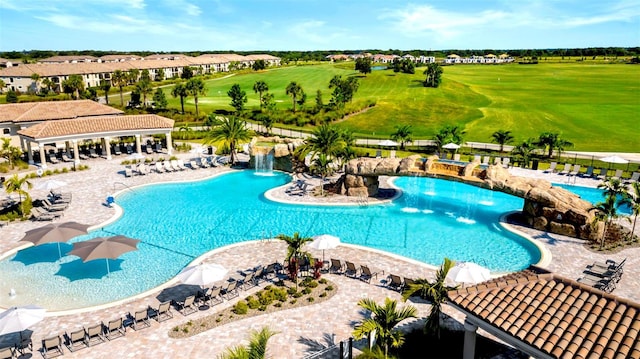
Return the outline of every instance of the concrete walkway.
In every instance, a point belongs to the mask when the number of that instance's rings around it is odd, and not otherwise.
[[[370,284],[337,275],[326,275],[339,286],[336,296],[322,303],[234,322],[186,339],[170,339],[167,334],[174,327],[194,318],[209,315],[220,309],[234,304],[238,299],[226,302],[209,310],[200,311],[186,318],[176,312],[173,319],[160,323],[152,322],[151,327],[137,332],[129,328],[125,337],[74,353],[65,350],[65,358],[109,358],[132,357],[176,358],[216,357],[228,347],[242,343],[246,340],[250,329],[259,329],[266,326],[279,333],[269,341],[268,353],[271,358],[301,358],[314,347],[320,347],[327,344],[327,338],[335,337],[336,342],[349,337],[355,322],[360,321],[363,315],[356,304],[360,298],[369,297],[380,303],[385,297],[399,299],[399,294],[384,287],[383,279],[390,273],[408,277],[421,277],[432,278],[434,271],[432,267],[401,257],[357,247],[341,246],[326,253],[327,257],[346,259],[359,264],[368,264],[385,272]],[[179,181],[205,178],[231,169],[221,167],[125,178],[120,158],[110,161],[95,159],[85,162],[90,166],[90,170],[49,177],[67,182],[68,186],[62,190],[73,192],[73,201],[62,220],[98,224],[112,217],[115,210],[102,205],[107,194],[131,186],[147,183]],[[526,228],[519,228],[547,246],[553,257],[548,269],[570,278],[578,278],[586,264],[611,258],[617,260],[628,258],[624,274],[614,294],[640,302],[640,248],[631,248],[615,254],[596,253],[587,250],[580,240],[537,231]],[[35,351],[39,349],[42,338],[112,319],[159,303],[159,292],[112,307],[59,316],[51,314],[38,324],[31,327]],[[281,242],[257,241],[218,250],[209,254],[203,261],[211,261],[214,253],[216,263],[222,264],[233,271],[284,259],[286,249]],[[23,245],[18,241],[28,229],[40,227],[42,223],[26,221],[0,228],[0,253],[6,253]],[[511,169],[513,174],[552,179],[559,175],[520,169]],[[446,305],[445,312],[452,317],[450,325],[461,325],[464,317]],[[411,303],[418,308],[420,317],[424,317],[430,308],[427,303]],[[32,198],[43,198],[47,192],[31,190]],[[8,295],[9,288],[3,288],[0,273],[0,295]],[[594,186],[598,183],[579,178],[581,184]],[[286,198],[286,194],[281,190],[274,196]],[[306,200],[313,202],[321,199],[307,196]],[[34,179],[34,184],[50,178]],[[192,155],[179,154],[185,160]],[[416,320],[414,324],[419,327],[422,323]],[[322,256],[320,251],[312,253]],[[51,168],[65,166],[60,164]]]

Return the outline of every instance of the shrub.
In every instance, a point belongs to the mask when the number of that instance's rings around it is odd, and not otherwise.
[[[246,314],[248,312],[248,308],[247,303],[243,301],[238,301],[240,302],[237,302],[233,309],[233,311],[235,314],[242,315]]]
[[[267,307],[266,305],[262,305],[257,309],[260,311],[266,311]]]
[[[284,302],[288,299],[288,295],[287,291],[282,288],[275,288],[272,290],[275,298],[277,300],[280,302]]]
[[[69,169],[65,167],[66,168],[62,168],[62,173],[68,173],[69,171]]]
[[[308,296],[307,301],[311,303],[314,302],[315,298],[313,297],[309,297]]]
[[[323,298],[327,296],[327,292],[324,292],[320,294],[319,297]]]
[[[282,303],[281,302],[277,302],[273,305],[278,308],[282,307]]]
[[[272,303],[275,299],[275,294],[271,291],[263,291],[258,293],[259,300],[262,305],[268,305]]]
[[[296,305],[297,301],[296,299],[292,299],[290,302],[290,304],[294,305],[295,303]]]
[[[287,292],[289,295],[293,295],[297,292],[295,288],[291,287],[293,288],[289,288],[287,291]]]
[[[330,291],[334,290],[334,287],[332,285],[328,285],[325,289],[326,291]]]
[[[297,292],[292,295],[294,298],[298,298],[302,296],[303,294],[301,292]]]
[[[323,278],[319,280],[319,283],[322,284],[326,284],[327,282],[328,281],[324,278]]]
[[[303,294],[307,295],[311,293],[312,291],[312,289],[307,287],[308,288],[304,288],[302,291]]]
[[[315,288],[319,286],[318,282],[314,280],[310,280],[309,282],[304,285],[308,288]]]

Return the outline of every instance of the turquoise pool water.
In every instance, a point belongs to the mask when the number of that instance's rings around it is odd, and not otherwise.
[[[306,237],[327,233],[339,236],[343,242],[375,248],[436,265],[440,264],[444,257],[462,261],[473,261],[489,267],[494,271],[512,271],[522,269],[539,260],[540,252],[531,243],[502,229],[497,223],[503,212],[522,209],[522,199],[454,182],[423,178],[398,178],[394,184],[403,189],[404,195],[390,204],[375,206],[305,206],[274,203],[264,198],[264,191],[290,182],[290,176],[279,173],[273,176],[256,176],[251,170],[223,175],[206,181],[176,184],[161,184],[139,188],[120,196],[115,200],[124,208],[124,215],[115,223],[72,241],[78,241],[100,236],[120,234],[141,240],[138,251],[127,253],[117,260],[109,260],[111,272],[107,277],[106,261],[99,260],[83,263],[78,257],[65,255],[71,248],[71,244],[61,244],[63,257],[59,258],[56,243],[26,249],[0,263],[0,305],[39,304],[50,310],[59,310],[91,306],[129,297],[161,284],[172,278],[193,259],[214,248],[243,241],[273,237],[280,233],[291,234],[297,231]],[[18,294],[14,297],[7,296],[12,287]]]
[[[579,195],[583,199],[590,202],[594,205],[605,200],[602,189],[564,184],[555,183],[554,185],[568,190]],[[631,209],[628,205],[624,205],[619,207],[619,212],[624,215],[631,215]]]

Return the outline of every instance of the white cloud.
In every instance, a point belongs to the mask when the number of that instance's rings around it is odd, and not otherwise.
[[[202,13],[201,9],[197,6],[192,4],[188,4],[185,6],[185,10],[188,15],[194,16],[198,16]]]

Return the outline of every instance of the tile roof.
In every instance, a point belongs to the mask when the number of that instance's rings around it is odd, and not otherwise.
[[[473,286],[449,292],[450,304],[464,312],[468,313],[501,332],[554,358],[640,358],[640,304],[608,294],[574,281],[533,266],[526,270],[495,279]]]
[[[56,101],[34,102],[11,104],[4,104],[0,105],[0,123],[5,122],[24,122],[68,119],[87,116],[118,115],[123,114],[124,111],[89,100],[69,100],[67,101]]]
[[[83,62],[88,60],[91,61],[97,61],[98,58],[94,56],[88,55],[57,55],[59,56],[54,56],[46,58],[40,60],[38,61],[44,63],[51,62],[55,62],[53,63],[62,62],[81,61]]]
[[[122,131],[128,131],[154,129],[172,129],[175,121],[161,116],[150,114],[144,115],[108,116],[88,117],[65,120],[43,122],[22,130],[18,131],[19,134],[34,139],[45,139],[65,136]]]

